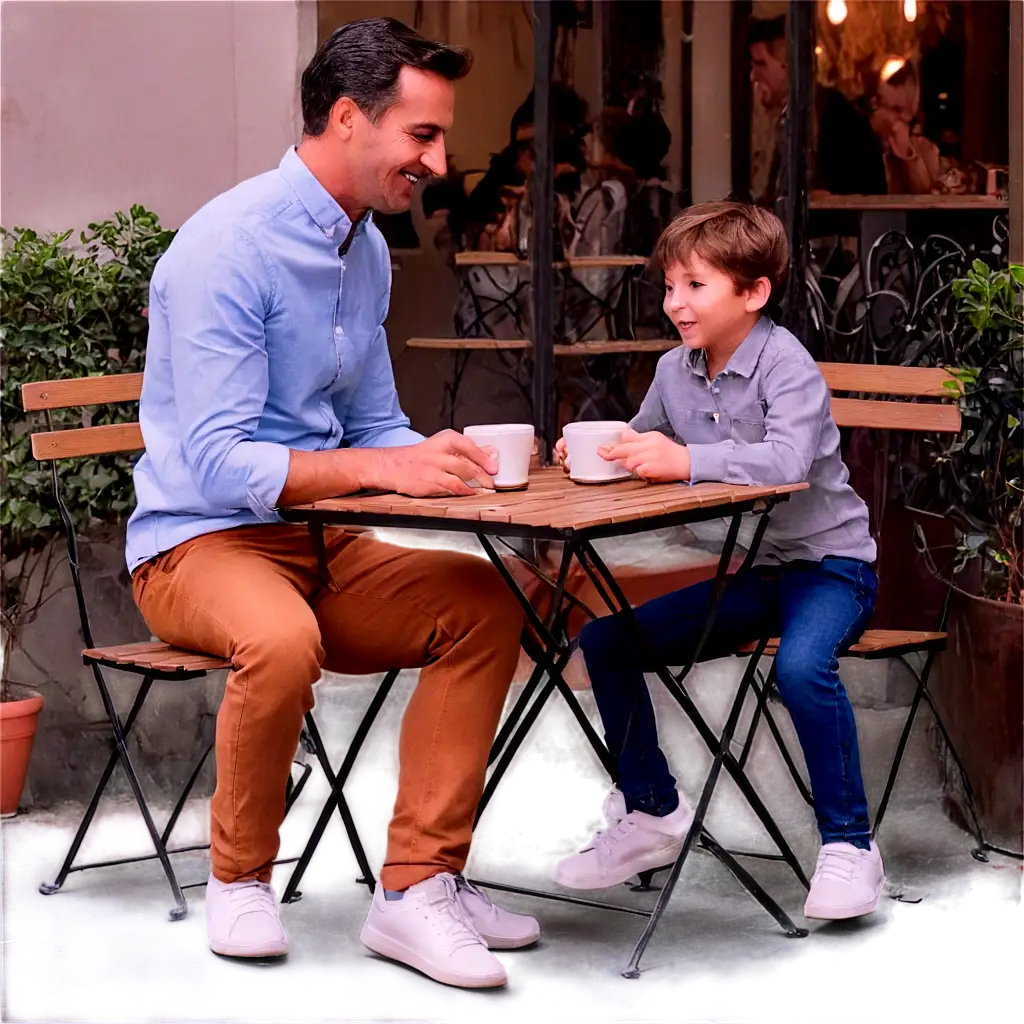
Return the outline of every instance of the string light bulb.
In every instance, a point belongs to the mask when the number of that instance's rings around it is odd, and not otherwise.
[[[834,25],[839,25],[846,19],[848,12],[845,0],[828,0],[826,12],[829,22]]]
[[[915,21],[918,12],[916,0],[904,0],[903,11],[906,21],[911,22]]]
[[[888,81],[899,71],[904,67],[906,63],[905,59],[898,57],[891,57],[886,60],[880,72],[880,78],[883,83]]]

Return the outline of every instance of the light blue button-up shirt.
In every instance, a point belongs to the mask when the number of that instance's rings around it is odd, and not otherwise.
[[[229,528],[279,520],[275,509],[289,469],[289,449],[312,451],[351,447],[393,447],[422,441],[399,406],[383,323],[388,309],[391,279],[389,251],[381,234],[368,218],[354,225],[291,148],[276,169],[244,182],[210,202],[185,223],[157,265],[150,288],[149,332],[139,420],[147,449],[133,472],[138,505],[127,524],[127,558],[129,569],[198,535]]]

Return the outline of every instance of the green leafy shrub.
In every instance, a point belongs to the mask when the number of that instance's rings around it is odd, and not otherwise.
[[[49,468],[32,458],[29,433],[45,427],[45,420],[23,412],[20,391],[23,382],[141,371],[144,367],[149,283],[155,264],[172,240],[173,232],[162,229],[156,215],[137,205],[102,222],[91,224],[74,245],[71,231],[44,236],[28,228],[0,229],[0,474],[0,530],[3,536],[0,575],[5,651],[45,600],[46,578],[53,565],[47,542],[61,529],[50,487]],[[99,456],[78,459],[61,467],[66,502],[79,530],[120,519],[132,508],[131,459],[125,456]],[[50,414],[53,428],[95,425],[136,419],[135,405],[57,411]]]
[[[955,367],[951,367],[963,390],[959,400],[964,426],[958,439],[937,458],[943,471],[945,513],[959,528],[958,570],[973,558],[981,558],[985,595],[1017,603],[1024,601],[1024,477],[1022,466],[1024,403],[1024,265],[993,269],[976,259],[966,276],[954,282],[953,292],[965,321]]]

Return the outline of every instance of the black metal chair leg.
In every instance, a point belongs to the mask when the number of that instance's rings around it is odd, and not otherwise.
[[[900,660],[917,681],[917,689],[894,756],[886,786],[872,832],[872,838],[877,834],[900,768],[905,749],[922,698],[928,704],[947,750],[953,759],[961,779],[971,821],[970,829],[977,844],[970,854],[977,860],[984,863],[988,862],[987,852],[993,852],[1018,860],[1024,859],[1021,854],[994,846],[985,839],[977,809],[975,795],[969,776],[942,718],[927,685],[930,672],[938,651],[932,649],[928,654],[922,671],[919,676],[903,656]]]
[[[754,680],[751,684],[758,696],[758,706],[762,711],[766,723],[787,769],[801,797],[806,804],[813,807],[813,798],[797,767],[792,755],[768,706],[768,696],[771,690],[775,674],[774,659],[767,680],[760,688]],[[746,756],[749,752],[749,746],[753,740],[757,722],[756,717],[747,736],[747,743],[739,761],[740,767],[744,767]]]
[[[53,883],[40,883],[39,892],[44,895],[50,895],[60,890],[72,868],[73,863],[90,826],[103,793],[120,758],[116,745],[109,757],[61,868]],[[152,677],[147,675],[143,679],[124,724],[125,736],[129,733],[154,681]]]
[[[766,704],[768,691],[759,669],[755,674],[756,679],[752,681],[751,686],[756,698],[754,710],[744,743],[737,761],[740,767],[744,768],[749,757],[759,722]]]
[[[294,868],[281,898],[281,903],[290,903],[301,899],[301,893],[298,888],[302,878],[316,850],[336,807],[336,800],[333,790],[320,812],[316,823]]]
[[[298,782],[293,783],[290,774],[286,791],[286,796],[284,812],[285,819],[301,794],[312,772],[311,766],[307,764],[301,764],[302,770]],[[299,762],[293,762],[294,765]]]
[[[871,832],[872,839],[876,836],[884,817],[899,771],[906,746],[913,727],[923,694],[920,678],[918,678],[917,688],[900,736],[887,779],[882,798],[875,816],[874,825]]]
[[[361,873],[360,877],[356,879],[356,883],[366,885],[371,895],[375,890],[377,880],[369,864],[368,858],[363,847],[352,815],[346,799],[343,793],[338,794],[338,811],[340,816]]]
[[[214,744],[210,743],[206,747],[194,766],[186,783],[176,803],[161,835],[162,842],[166,845],[188,798],[208,757],[214,748]]]
[[[187,914],[187,905],[165,848],[150,812],[128,752],[124,731],[103,677],[97,665],[93,664],[92,667],[111,726],[120,761],[127,775],[129,783],[172,892],[176,905],[170,912],[170,920],[182,920]]]

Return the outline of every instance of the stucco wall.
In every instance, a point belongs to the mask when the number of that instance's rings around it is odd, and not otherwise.
[[[315,47],[315,6],[288,0],[231,3],[227,0],[127,0],[118,3],[77,0],[73,2],[15,2],[2,5],[2,151],[0,167],[3,224],[50,230],[82,227],[136,201],[156,211],[169,226],[177,226],[207,200],[242,179],[275,165],[297,134],[297,72]]]

